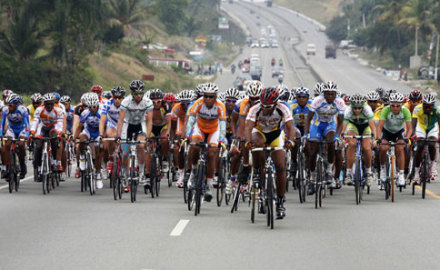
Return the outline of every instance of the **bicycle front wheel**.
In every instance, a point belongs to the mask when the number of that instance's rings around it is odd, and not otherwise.
[[[131,158],[130,177],[130,192],[131,202],[133,203],[136,201],[137,183],[135,168],[135,158],[133,157]]]
[[[202,199],[203,188],[205,177],[205,172],[204,168],[205,164],[204,163],[200,163],[198,164],[197,173],[197,177],[195,201],[196,208],[195,209],[195,216],[196,216],[201,213],[200,212],[201,205]]]
[[[361,182],[360,175],[361,177],[360,170],[360,162],[358,159],[356,162],[355,177],[354,182],[355,180],[355,196],[356,204],[358,205],[360,202],[360,180]]]
[[[226,179],[225,180],[226,172],[226,160],[225,158],[221,158],[219,162],[219,168],[218,179],[216,195],[217,202],[217,206],[220,207],[222,203],[225,191]]]
[[[266,208],[267,226],[271,229],[273,229],[274,225],[274,215],[273,208],[274,200],[273,179],[272,167],[268,167],[270,168],[266,168],[268,177],[269,178],[265,179],[266,183]]]

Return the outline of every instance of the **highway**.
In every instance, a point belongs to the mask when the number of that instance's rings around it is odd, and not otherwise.
[[[437,253],[440,248],[438,227],[440,223],[440,185],[438,181],[428,184],[429,192],[425,200],[421,199],[421,192],[416,188],[416,195],[412,197],[410,188],[397,192],[394,203],[385,200],[383,191],[379,191],[375,184],[360,205],[356,205],[354,188],[345,186],[325,198],[321,209],[314,209],[313,197],[307,197],[307,203],[300,204],[297,192],[291,189],[286,195],[286,219],[275,222],[274,231],[266,227],[264,215],[257,215],[255,225],[250,222],[250,210],[247,204],[240,204],[237,212],[231,215],[229,206],[218,207],[214,202],[202,204],[201,214],[196,217],[183,202],[182,190],[175,187],[168,188],[165,179],[162,183],[160,196],[154,199],[139,192],[137,203],[131,203],[128,194],[124,194],[122,200],[114,201],[108,180],[104,180],[104,188],[92,196],[87,192],[81,192],[79,179],[69,178],[49,194],[43,196],[40,183],[33,182],[29,172],[17,193],[9,194],[5,181],[0,181],[0,202],[2,206],[0,222],[0,269],[55,269],[223,269],[438,269]],[[323,32],[315,31],[312,23],[275,6],[268,11],[262,4],[239,3],[223,5],[227,11],[242,19],[254,36],[262,32],[255,22],[260,19],[262,26],[270,23],[278,32],[278,36],[298,37],[303,41],[298,46],[298,51],[303,54],[306,42],[314,42],[318,48],[318,54],[308,60],[322,78],[335,80],[344,92],[351,93],[373,89],[378,86],[391,87],[405,91],[409,90],[405,85],[388,79],[345,56],[339,55],[337,59],[324,59],[322,52],[326,42]],[[311,70],[288,45],[287,41],[279,41],[281,46],[277,49],[245,49],[242,57],[246,57],[255,52],[259,53],[264,65],[263,82],[266,86],[278,83],[269,75],[271,57],[283,58],[288,76],[286,83],[290,86],[297,86],[301,80],[312,89],[316,79]],[[225,71],[217,80],[222,89],[230,86],[236,77]],[[251,7],[256,13],[250,15]],[[30,161],[27,170],[31,172]]]

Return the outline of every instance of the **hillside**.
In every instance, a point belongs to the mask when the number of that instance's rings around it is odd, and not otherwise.
[[[297,11],[306,15],[326,25],[332,18],[338,15],[342,12],[342,7],[345,2],[349,2],[346,0],[308,0],[306,1],[302,0],[274,0],[275,3]]]

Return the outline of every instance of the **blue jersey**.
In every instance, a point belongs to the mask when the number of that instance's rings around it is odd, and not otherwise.
[[[29,114],[28,109],[24,106],[19,104],[14,112],[10,112],[8,106],[4,106],[2,109],[2,116],[0,130],[0,136],[3,136],[5,134],[4,130],[6,118],[8,120],[8,124],[9,128],[10,129],[15,133],[19,133],[25,129],[29,132],[29,126],[30,128],[29,119]]]
[[[73,123],[73,119],[74,109],[71,105],[69,109],[65,111],[67,123],[67,131],[71,131]]]
[[[91,133],[99,133],[100,113],[99,109],[94,115],[88,108],[81,113],[80,119],[80,123],[83,124],[84,124],[85,129],[86,129]]]
[[[119,117],[120,107],[116,107],[114,102],[113,98],[109,100],[108,100],[104,106],[101,113],[103,114],[101,115],[106,115],[106,122],[108,126],[117,127],[117,125]]]
[[[296,125],[297,126],[305,127],[305,122],[307,118],[307,116],[309,112],[309,108],[312,102],[310,101],[312,100],[308,100],[307,104],[303,107],[302,107],[298,104],[297,100],[294,100],[291,104],[290,109]]]

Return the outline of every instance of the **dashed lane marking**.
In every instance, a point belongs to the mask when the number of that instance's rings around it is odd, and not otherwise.
[[[189,223],[189,220],[180,220],[176,225],[170,234],[170,236],[180,236],[188,223]]]

